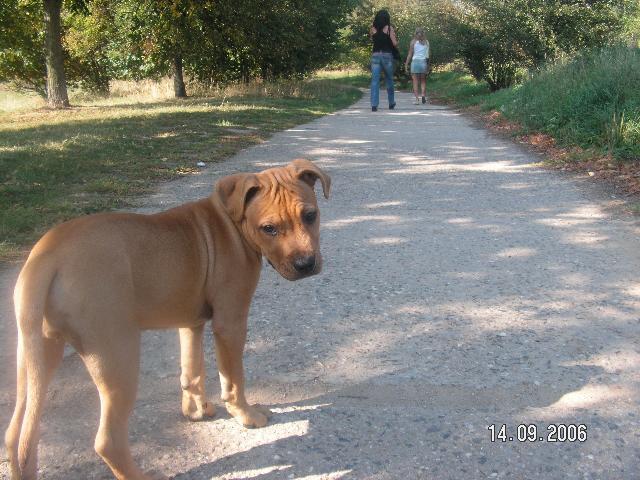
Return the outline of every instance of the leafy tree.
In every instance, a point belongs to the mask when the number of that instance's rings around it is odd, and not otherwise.
[[[173,71],[176,95],[184,83],[181,73],[204,83],[238,80],[248,81],[256,77],[267,79],[304,74],[326,63],[335,52],[338,42],[338,31],[353,0],[275,0],[267,4],[254,0],[238,0],[234,2],[175,0],[168,2],[158,2],[151,0],[118,0],[115,15],[116,34],[112,36],[112,44],[109,50],[111,61],[119,76],[134,78],[165,75]]]
[[[50,106],[56,108],[68,106],[67,81],[64,64],[68,59],[68,54],[63,47],[63,27],[62,0],[7,0],[0,3],[0,76],[0,81],[12,82],[16,87],[31,89],[46,97]],[[69,1],[71,9],[79,9],[85,3],[81,0]]]
[[[114,28],[107,54],[117,77],[137,79],[161,76],[172,73],[174,81],[174,92],[176,97],[185,97],[184,65],[185,59],[200,48],[204,41],[202,34],[202,11],[206,3],[193,0],[174,0],[163,2],[151,0],[114,0]]]
[[[108,53],[110,41],[114,34],[114,12],[112,6],[113,2],[106,0],[95,0],[78,10],[68,12],[63,18],[64,33],[63,38],[63,45],[65,52],[65,66],[68,82],[85,90],[107,93],[109,89],[109,82],[115,73],[112,67]]]
[[[248,80],[254,76],[266,79],[302,75],[329,62],[339,47],[339,30],[344,24],[347,11],[352,7],[352,0],[273,0],[266,9],[265,3],[252,0],[239,0],[232,5],[217,5],[213,8],[204,8],[202,21],[205,43],[199,48],[207,53],[193,52],[196,58],[190,62],[190,71],[194,77],[204,82],[234,80]],[[238,15],[237,11],[243,11],[243,16]]]
[[[44,33],[41,28],[42,22],[42,4],[38,2],[22,2],[18,0],[5,0],[0,3],[0,82],[11,82],[18,88],[24,88],[34,90],[44,96],[46,92],[45,86],[46,72],[43,55]]]
[[[460,53],[465,64],[476,79],[486,81],[492,91],[508,86],[514,83],[519,68],[532,68],[544,59],[546,51],[537,22],[533,21],[537,14],[530,2],[523,0],[500,1],[496,0],[480,0],[471,5],[467,5],[457,22],[456,33],[459,43]],[[524,8],[524,3],[530,3],[529,8]]]
[[[487,81],[491,89],[495,90],[512,85],[519,70],[535,68],[563,53],[574,53],[579,50],[600,46],[618,39],[623,30],[625,6],[629,5],[629,0],[479,0],[467,1],[461,0],[458,4],[459,16],[453,21],[455,34],[460,45],[460,54],[469,70],[477,79]]]

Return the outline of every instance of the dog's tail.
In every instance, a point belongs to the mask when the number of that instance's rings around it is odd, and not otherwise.
[[[20,273],[14,293],[14,301],[18,330],[17,363],[17,394],[15,410],[5,438],[13,479],[35,478],[37,471],[37,450],[40,416],[46,393],[48,378],[45,355],[45,339],[43,335],[43,323],[45,307],[50,287],[55,276],[55,264],[46,254],[34,258],[30,258]]]

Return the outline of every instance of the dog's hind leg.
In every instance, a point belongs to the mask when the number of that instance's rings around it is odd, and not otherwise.
[[[25,412],[29,393],[27,386],[27,377],[25,353],[22,339],[18,340],[17,372],[17,395],[14,413],[5,435],[5,441],[13,479],[20,479],[35,478],[37,473],[37,450],[40,415],[48,385],[63,357],[64,342],[43,337],[44,366],[36,378],[37,388],[33,388],[33,395],[40,398],[31,400],[33,409],[30,413],[31,418],[25,419]],[[19,448],[21,436],[23,445],[22,449]]]
[[[213,417],[215,414],[215,407],[212,402],[207,401],[205,386],[205,379],[206,373],[203,348],[203,340],[204,324],[197,327],[191,328],[180,328],[179,330],[181,353],[181,375],[180,380],[182,391],[182,411],[185,416],[193,421],[199,421],[206,417]]]
[[[54,264],[46,258],[29,259],[20,274],[14,293],[14,299],[18,329],[17,368],[17,392],[16,405],[10,425],[5,435],[5,440],[11,466],[13,479],[35,479],[37,475],[37,456],[40,419],[48,385],[55,370],[62,360],[64,343],[58,340],[47,338],[43,335],[44,312],[47,294],[55,274]]]
[[[91,341],[83,341],[83,349],[82,358],[99,392],[101,407],[100,423],[94,446],[96,451],[108,465],[118,480],[145,480],[154,478],[143,473],[134,462],[130,450],[128,434],[128,421],[136,399],[139,372],[140,332],[134,328],[122,329],[121,325],[114,325],[108,331],[117,335],[103,335]]]

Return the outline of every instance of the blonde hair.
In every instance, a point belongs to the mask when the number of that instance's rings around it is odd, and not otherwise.
[[[425,30],[421,27],[417,27],[415,31],[414,36],[414,40],[418,40],[422,43],[426,43]]]

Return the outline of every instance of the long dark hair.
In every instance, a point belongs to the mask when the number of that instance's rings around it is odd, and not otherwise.
[[[382,31],[385,26],[390,25],[391,21],[390,20],[390,15],[388,11],[383,9],[377,12],[374,19],[373,24],[374,28],[378,31]]]

